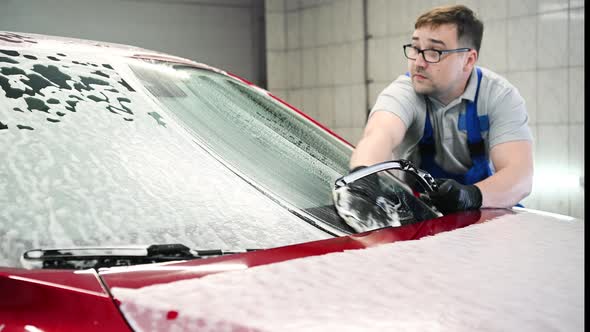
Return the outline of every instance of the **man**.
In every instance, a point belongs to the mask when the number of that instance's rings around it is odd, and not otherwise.
[[[392,159],[408,159],[434,176],[439,187],[439,191],[423,196],[444,213],[489,207],[505,208],[514,206],[531,192],[533,169],[532,140],[525,103],[515,87],[502,77],[492,71],[476,66],[483,33],[483,24],[468,7],[460,5],[435,7],[418,17],[410,43],[402,47],[408,62],[408,73],[399,77],[382,91],[371,111],[362,137],[351,156],[350,169],[354,170]],[[373,211],[359,211],[353,202],[360,197],[367,203],[374,202],[380,194],[376,177],[368,177],[334,192],[335,204],[340,215],[354,228],[360,231],[366,229],[360,224],[367,215],[385,213],[372,206]]]

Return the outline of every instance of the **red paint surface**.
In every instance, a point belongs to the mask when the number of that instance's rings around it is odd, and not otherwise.
[[[347,250],[368,248],[381,244],[401,241],[414,240],[427,236],[456,229],[483,222],[502,215],[515,213],[509,210],[485,210],[468,211],[445,216],[439,218],[401,227],[389,228],[353,235],[264,250],[221,257],[187,261],[169,264],[150,264],[127,269],[106,270],[99,273],[108,287],[138,288],[151,285],[193,278],[198,278],[206,275],[228,271],[234,267],[240,265],[244,268],[274,263],[303,257],[319,255]]]
[[[172,311],[168,311],[167,314],[166,318],[169,320],[173,320],[177,318],[178,316],[178,312],[173,310]]]
[[[13,331],[26,331],[25,326],[31,326],[45,332],[52,331],[131,331],[107,292],[104,291],[96,274],[90,273],[76,273],[72,271],[8,269],[0,268],[0,326],[3,326],[2,332]]]

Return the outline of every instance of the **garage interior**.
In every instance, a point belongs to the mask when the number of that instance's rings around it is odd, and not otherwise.
[[[369,111],[380,91],[407,69],[401,46],[406,43],[413,30],[413,20],[422,12],[432,6],[451,3],[438,0],[104,0],[54,0],[42,2],[31,0],[5,0],[0,3],[1,30],[46,34],[127,44],[170,53],[227,70],[264,88],[315,118],[353,144],[358,142]],[[470,0],[450,2],[465,4],[479,14],[485,26],[479,65],[489,68],[505,77],[517,87],[527,104],[529,123],[535,139],[535,177],[532,194],[522,202],[525,207],[584,218],[584,0],[554,0],[496,1]]]

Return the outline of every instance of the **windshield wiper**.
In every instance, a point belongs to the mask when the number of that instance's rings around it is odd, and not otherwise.
[[[218,249],[208,250],[194,250],[182,244],[155,244],[150,246],[120,247],[87,247],[60,249],[34,249],[24,252],[21,261],[25,268],[34,269],[86,269],[91,268],[98,269],[103,267],[124,266],[162,262],[196,259],[218,256],[228,255],[253,251],[259,249],[249,249],[234,251],[230,251]]]

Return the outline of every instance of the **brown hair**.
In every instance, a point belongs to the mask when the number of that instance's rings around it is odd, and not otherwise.
[[[425,26],[430,26],[434,28],[444,24],[452,24],[456,25],[458,34],[458,40],[465,43],[474,48],[479,54],[483,33],[483,24],[472,10],[463,5],[449,5],[436,7],[421,15],[417,19],[415,25],[415,29]]]

